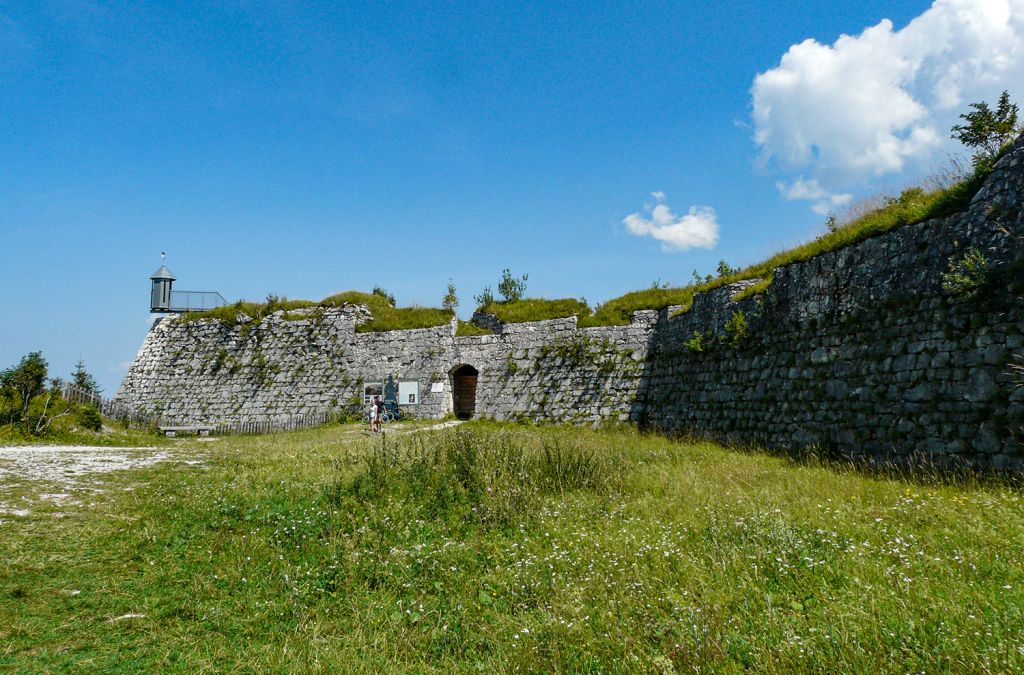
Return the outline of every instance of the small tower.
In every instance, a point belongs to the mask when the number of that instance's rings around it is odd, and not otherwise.
[[[166,265],[167,264],[163,264],[151,277],[152,282],[151,299],[151,312],[158,312],[167,313],[172,311],[171,306],[171,290],[173,282],[176,279]]]

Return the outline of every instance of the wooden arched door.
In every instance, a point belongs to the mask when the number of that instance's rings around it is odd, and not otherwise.
[[[458,419],[466,420],[472,418],[475,412],[475,405],[478,370],[469,365],[461,365],[452,372],[453,405],[455,414]]]

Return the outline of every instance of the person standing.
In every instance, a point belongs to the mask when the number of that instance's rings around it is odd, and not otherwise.
[[[377,402],[380,398],[376,395],[370,403],[368,414],[369,424],[369,430],[371,434],[377,431],[378,419],[378,410]]]
[[[374,405],[376,410],[376,415],[375,419],[376,423],[376,431],[381,432],[382,417],[383,419],[384,404],[380,396],[376,396],[374,401]]]

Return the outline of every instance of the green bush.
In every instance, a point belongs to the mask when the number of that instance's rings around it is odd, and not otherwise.
[[[737,348],[749,337],[749,325],[744,312],[737,310],[732,315],[725,325],[725,341],[730,347]]]
[[[504,302],[512,303],[521,300],[525,292],[528,278],[526,274],[521,277],[517,278],[512,275],[509,269],[505,268],[502,273],[502,278],[498,285],[498,290],[504,299]]]
[[[958,258],[951,258],[946,271],[942,276],[942,288],[951,295],[958,298],[967,298],[973,296],[986,281],[988,277],[989,267],[987,260],[981,251],[974,246],[965,251],[963,255]]]
[[[683,344],[691,351],[697,353],[702,353],[708,349],[714,336],[710,332],[706,333],[698,330],[694,332],[688,340]]]
[[[88,430],[97,432],[102,430],[103,422],[102,417],[97,407],[93,405],[83,405],[79,411],[78,416],[78,420],[82,427]]]

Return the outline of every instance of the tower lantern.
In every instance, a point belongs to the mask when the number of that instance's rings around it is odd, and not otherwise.
[[[176,279],[166,265],[164,263],[151,277],[152,282],[151,299],[151,312],[171,312],[171,290],[173,282]]]

